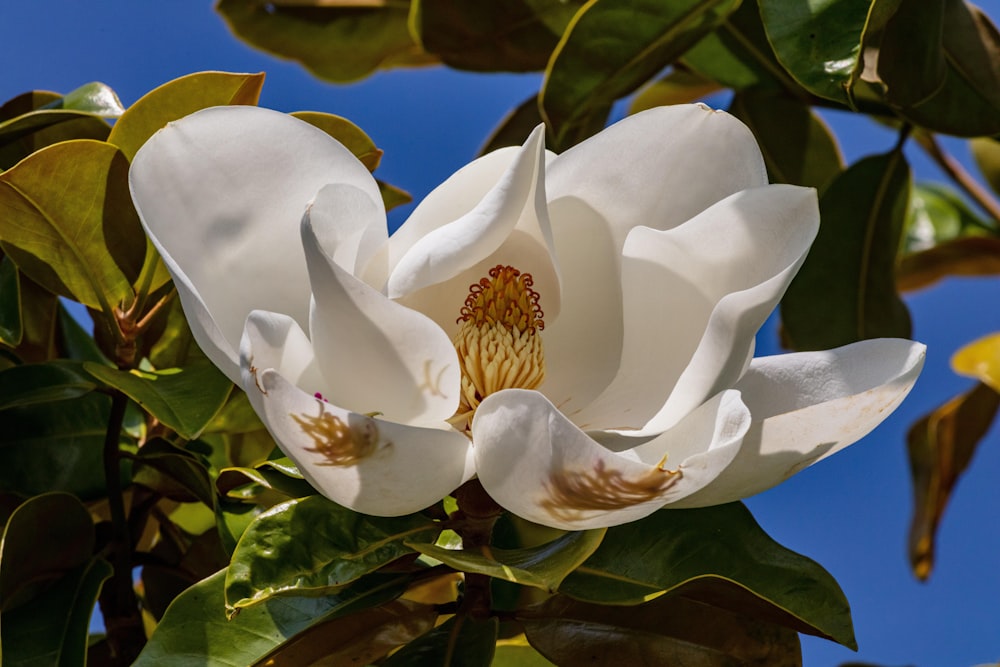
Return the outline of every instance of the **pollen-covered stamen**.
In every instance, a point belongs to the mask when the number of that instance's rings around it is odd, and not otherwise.
[[[457,320],[461,326],[454,340],[462,368],[461,404],[450,421],[457,428],[467,431],[476,408],[485,397],[500,390],[513,388],[534,389],[540,385],[545,376],[544,357],[540,332],[544,327],[539,293],[532,289],[533,277],[510,266],[498,265],[489,271],[489,275],[470,287],[468,296]]]

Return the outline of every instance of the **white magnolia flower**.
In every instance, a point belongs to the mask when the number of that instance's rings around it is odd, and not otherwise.
[[[754,335],[778,302],[809,249],[820,222],[814,190],[767,183],[764,163],[750,131],[731,116],[699,106],[674,106],[634,115],[558,156],[545,151],[541,128],[522,147],[499,150],[467,165],[430,194],[390,238],[378,187],[361,163],[328,135],[290,116],[254,107],[209,108],[165,127],[138,152],[130,175],[132,193],[146,230],[167,263],[197,341],[209,357],[244,389],[273,436],[314,487],[336,502],[375,516],[414,512],[442,498],[475,474],[497,503],[527,519],[570,530],[632,522],[662,507],[710,506],[755,494],[865,436],[902,401],[920,372],[925,347],[906,340],[872,340],[835,350],[753,359]]]

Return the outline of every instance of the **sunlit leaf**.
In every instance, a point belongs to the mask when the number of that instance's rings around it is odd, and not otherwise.
[[[991,334],[964,346],[953,355],[951,362],[953,370],[957,373],[974,378],[1000,392],[1000,334]]]
[[[899,290],[906,291],[926,287],[948,276],[977,276],[1000,275],[1000,239],[972,236],[946,242],[923,251],[904,256],[897,270],[897,286]]]
[[[635,96],[629,109],[631,115],[647,109],[661,106],[690,103],[719,90],[721,86],[717,83],[688,70],[674,69],[670,73],[644,88]]]
[[[501,639],[497,641],[496,649],[491,667],[554,667],[554,664],[545,658],[532,647],[528,643],[523,634],[509,639]]]
[[[574,18],[555,51],[548,67],[540,96],[541,110],[551,132],[554,150],[561,151],[600,130],[614,101],[636,90],[718,25],[740,4],[735,0],[683,0],[666,4],[656,0],[604,0],[588,2]]]
[[[489,2],[469,2],[461,0],[416,0],[414,25],[424,49],[440,58],[443,63],[453,68],[477,71],[532,71],[544,69],[553,50],[576,11],[584,4],[584,0],[493,0]]]
[[[860,340],[881,337],[909,337],[911,324],[908,311],[896,292],[894,272],[909,197],[910,171],[901,151],[895,150],[886,154],[862,159],[834,180],[820,199],[820,230],[809,254],[782,300],[781,313],[787,339],[798,350],[829,349]]]
[[[822,192],[843,169],[842,160],[838,146],[828,127],[807,105],[799,100],[781,95],[749,91],[736,94],[729,110],[752,130],[762,151],[771,182],[813,187]]]
[[[293,112],[291,115],[300,119],[322,130],[338,141],[351,151],[370,171],[374,171],[379,165],[383,152],[377,148],[371,138],[360,128],[345,118],[331,114],[316,112]]]
[[[994,192],[1000,194],[1000,141],[990,137],[979,137],[971,140],[970,145],[973,156],[983,176]]]
[[[238,544],[229,569],[226,584],[227,605],[231,610],[244,608],[280,595],[305,596],[323,596],[339,590],[352,582],[413,551],[403,543],[424,536],[431,541],[436,528],[429,520],[419,515],[400,517],[372,517],[361,515],[317,495],[283,503],[262,514],[249,528]]]
[[[491,547],[480,551],[447,549],[435,545],[408,541],[406,545],[425,555],[440,561],[460,571],[478,573],[551,592],[555,590],[566,576],[583,562],[596,550],[604,536],[605,530],[568,532],[561,537],[546,544],[535,547],[512,550]]]
[[[645,519],[609,529],[606,538],[594,554],[559,586],[560,592],[579,600],[601,604],[632,605],[648,601],[668,592],[674,592],[736,612],[745,613],[803,632],[831,639],[852,648],[856,645],[847,601],[834,579],[820,565],[777,544],[757,525],[749,511],[739,503],[693,510],[662,510]]]
[[[233,387],[232,383],[213,365],[207,362],[198,362],[184,368],[150,372],[136,370],[125,371],[91,363],[85,364],[86,371],[104,383],[122,391],[160,421],[188,440],[197,437],[226,401]]]
[[[251,0],[219,0],[215,6],[235,35],[252,46],[279,57],[297,61],[318,78],[340,83],[360,79],[381,68],[433,64],[437,59],[421,50],[412,37],[408,25],[410,9],[408,0],[379,7],[368,3],[340,3],[336,6],[324,6],[319,2],[297,5],[270,3],[266,4]]]
[[[137,276],[145,251],[145,240],[127,188],[128,161],[114,146],[99,141],[77,140],[62,143],[42,149],[0,175],[0,244],[21,270],[52,292],[69,297],[107,313],[119,303],[128,303],[132,298],[131,279]]]
[[[398,596],[406,586],[406,576],[372,576],[335,594],[319,598],[297,597],[276,597],[256,606],[244,609],[232,620],[227,620],[224,593],[226,572],[222,570],[188,589],[172,603],[136,662],[134,667],[229,667],[251,665],[308,628],[354,612],[382,605]]]
[[[65,360],[58,360],[50,362],[19,365],[0,371],[0,410],[21,406],[58,401],[79,397],[93,390],[98,385],[83,369],[81,363]]]
[[[223,105],[253,105],[257,103],[265,74],[241,74],[221,72],[200,72],[184,76],[161,85],[143,96],[126,110],[115,124],[107,142],[119,147],[130,161],[145,141],[166,124],[204,108]]]
[[[911,524],[909,543],[909,555],[914,574],[921,580],[928,579],[934,565],[935,537],[944,511],[959,478],[969,464],[980,441],[990,427],[1000,406],[1000,394],[983,383],[968,392],[958,396],[931,412],[912,425],[907,437],[911,471],[914,488],[914,514]]]
[[[234,467],[221,470],[216,483],[219,492],[234,500],[255,500],[265,491],[272,491],[288,499],[293,498],[300,498],[317,493],[304,479],[287,476],[266,465],[255,468]]]
[[[914,252],[924,250],[944,242],[968,235],[985,234],[993,231],[993,227],[975,214],[954,190],[942,184],[936,183],[918,183],[911,191],[911,196],[902,248],[904,252]]]
[[[492,663],[495,649],[499,625],[496,617],[481,620],[477,620],[467,616],[457,616],[452,618],[405,646],[382,663],[383,667],[405,667],[411,665],[439,665],[443,667],[489,667]]]
[[[774,625],[761,618],[735,613],[681,596],[663,596],[653,601],[636,606],[612,608],[555,597],[537,608],[526,610],[519,618],[532,645],[556,664],[689,665],[723,666],[794,667],[802,664],[798,637],[794,630]]]

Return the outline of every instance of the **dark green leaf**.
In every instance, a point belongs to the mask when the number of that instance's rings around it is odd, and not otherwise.
[[[88,562],[63,576],[54,586],[27,604],[11,612],[3,614],[2,629],[3,664],[7,667],[75,667],[86,664],[90,619],[103,583],[112,576],[112,566],[101,558],[94,558]]]
[[[845,104],[850,102],[847,88],[851,83],[859,59],[861,39],[872,0],[816,0],[808,3],[795,0],[759,0],[761,17],[769,41],[780,63],[804,88],[819,96]]]
[[[240,74],[221,72],[201,72],[187,75],[166,83],[149,92],[127,109],[115,124],[107,142],[119,147],[130,161],[145,141],[166,124],[204,108],[223,105],[256,104],[264,81],[264,74]]]
[[[414,23],[424,50],[439,57],[443,63],[453,68],[476,71],[532,71],[545,69],[552,52],[573,16],[583,4],[583,0],[497,0],[475,3],[459,0],[417,0]]]
[[[492,133],[479,153],[481,155],[488,153],[503,147],[522,145],[534,129],[543,122],[539,109],[537,96],[533,95],[506,116]]]
[[[180,449],[161,439],[154,439],[144,443],[137,456],[133,468],[133,482],[150,488],[167,497],[180,502],[200,502],[213,509],[215,505],[215,491],[207,468],[193,455]]]
[[[680,69],[675,69],[664,77],[644,88],[635,96],[629,110],[630,115],[644,110],[660,106],[690,103],[719,90],[721,86],[717,83],[691,71]]]
[[[735,612],[752,611],[750,615],[759,618],[766,609],[768,621],[855,647],[848,603],[834,579],[816,563],[781,546],[766,535],[743,505],[735,503],[694,510],[662,510],[645,519],[609,529],[607,536],[597,551],[562,583],[559,591],[579,600],[603,604],[632,605],[647,601],[665,592],[678,592]],[[706,588],[699,580],[714,584]],[[733,593],[722,595],[719,590]]]
[[[61,304],[56,296],[18,270],[17,281],[19,290],[21,339],[14,351],[19,359],[25,362],[38,361],[47,361],[63,355],[57,333],[58,316]],[[10,262],[10,258],[4,257],[4,263]]]
[[[196,438],[227,400],[233,385],[215,366],[207,362],[198,362],[184,368],[150,372],[136,370],[124,371],[92,363],[85,364],[85,370],[102,382],[122,391],[160,421],[188,440]]]
[[[752,130],[762,151],[771,182],[813,187],[822,192],[843,169],[839,148],[828,127],[805,103],[782,95],[747,91],[735,95],[730,111]]]
[[[480,552],[442,548],[436,545],[407,541],[407,546],[425,555],[440,561],[459,571],[480,573],[496,578],[552,592],[556,590],[564,578],[590,556],[599,546],[604,536],[605,530],[593,530],[566,533],[559,538],[541,546],[511,550],[491,547]]]
[[[541,110],[551,132],[554,150],[561,151],[600,130],[614,101],[634,91],[716,27],[739,4],[737,0],[682,0],[666,4],[658,0],[603,0],[589,3],[577,14],[552,57],[540,95]]]
[[[828,349],[864,339],[883,337],[910,337],[910,314],[896,292],[894,273],[910,189],[910,171],[901,151],[895,150],[884,155],[866,158],[853,165],[831,184],[820,200],[821,223],[819,233],[805,262],[788,289],[781,305],[782,319],[790,345],[797,350]]]
[[[93,337],[84,330],[79,321],[72,316],[63,303],[58,303],[56,325],[58,346],[61,356],[75,361],[86,362],[92,362],[109,366],[113,365],[103,354],[98,347]]]
[[[378,167],[383,153],[366,133],[357,126],[345,118],[331,114],[315,112],[293,112],[291,115],[312,125],[325,132],[345,146],[372,172]]]
[[[499,626],[497,618],[476,620],[466,616],[456,616],[407,645],[382,663],[386,667],[402,667],[412,665],[432,665],[444,667],[489,667],[492,662],[495,649]]]
[[[919,2],[895,0],[878,0],[865,30],[864,40],[870,44],[870,32],[878,30],[877,72],[879,80],[885,85],[885,95],[888,102],[905,108],[920,103],[938,91],[945,82],[947,67],[943,45],[943,21],[947,0],[923,0]]]
[[[66,493],[47,493],[29,499],[15,509],[5,526],[0,541],[0,610],[7,612],[29,601],[59,578],[91,561],[95,542],[94,525],[88,511],[76,497]]]
[[[90,392],[97,386],[92,377],[85,373],[80,363],[66,360],[59,360],[45,363],[25,364],[0,371],[0,410],[39,403],[54,402],[78,397]]]
[[[366,77],[377,69],[406,65],[433,64],[437,59],[424,53],[414,41],[408,28],[409,2],[392,3],[379,7],[363,2],[356,3],[344,2],[334,6],[325,6],[320,2],[310,4],[271,3],[265,4],[252,0],[219,0],[215,6],[235,35],[252,46],[277,56],[297,61],[317,77],[334,82],[345,83]]]
[[[537,608],[527,610],[519,618],[532,645],[548,658],[561,665],[587,664],[662,665],[696,665],[709,667],[792,667],[802,665],[798,636],[794,630],[770,624],[761,619],[732,612],[681,596],[667,595],[637,606],[612,608],[573,601],[562,597],[553,598]]]
[[[188,589],[171,604],[136,663],[134,667],[232,667],[252,664],[310,627],[358,611],[382,605],[398,596],[406,587],[407,577],[371,576],[335,594],[317,598],[273,598],[260,605],[244,609],[232,620],[227,619],[224,593],[226,572],[223,570]]]
[[[226,584],[227,605],[232,611],[260,603],[276,595],[323,596],[339,590],[352,582],[413,551],[404,544],[405,540],[418,539],[434,540],[435,525],[419,515],[400,517],[372,517],[361,515],[317,495],[283,503],[262,514],[248,529],[238,544],[229,569]]]
[[[1000,407],[1000,394],[984,384],[978,384],[974,389],[951,400],[914,423],[908,434],[908,449],[914,488],[914,514],[911,524],[909,543],[909,555],[914,574],[923,581],[930,575],[934,562],[935,536],[943,514],[956,483],[970,462],[981,440],[989,429]]]
[[[19,272],[11,259],[5,256],[0,259],[0,344],[15,348],[21,341],[23,334],[23,330],[21,318],[21,305]]]
[[[284,499],[305,497],[317,493],[305,480],[287,476],[266,465],[255,468],[246,468],[238,467],[222,469],[216,482],[219,492],[231,499],[257,502],[261,501],[260,496],[266,491],[272,491],[285,497]]]

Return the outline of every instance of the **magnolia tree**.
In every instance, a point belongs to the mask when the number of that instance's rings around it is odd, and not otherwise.
[[[1000,76],[998,32],[976,8],[957,0],[796,3],[785,0],[665,3],[640,0],[354,3],[220,1],[218,9],[239,36],[337,83],[365,76],[376,68],[433,64],[480,71],[546,71],[542,89],[505,119],[477,158],[431,192],[391,236],[385,214],[409,196],[374,176],[382,151],[347,119],[322,113],[284,114],[255,106],[264,76],[207,72],[168,82],[124,110],[111,88],[94,83],[68,94],[28,92],[0,107],[0,442],[2,651],[12,665],[295,665],[800,664],[799,632],[855,647],[848,602],[825,569],[769,539],[740,502],[864,437],[900,404],[918,377],[924,356],[899,293],[953,274],[990,274],[998,271],[998,204],[939,146],[938,133],[970,137],[989,184],[999,180]],[[953,363],[982,382],[914,425],[909,441],[916,491],[911,557],[919,578],[931,570],[934,533],[949,492],[1000,404],[1000,338],[963,348]],[[850,110],[898,129],[895,149],[846,166],[814,106]],[[913,186],[902,147],[909,141],[920,145],[953,178],[951,183]],[[754,357],[754,336],[780,304],[786,355]],[[725,87],[735,92],[727,112],[694,102]],[[606,127],[612,103],[637,91],[626,119]],[[67,314],[66,299],[90,309],[92,333]],[[106,631],[87,637],[95,603]]]

